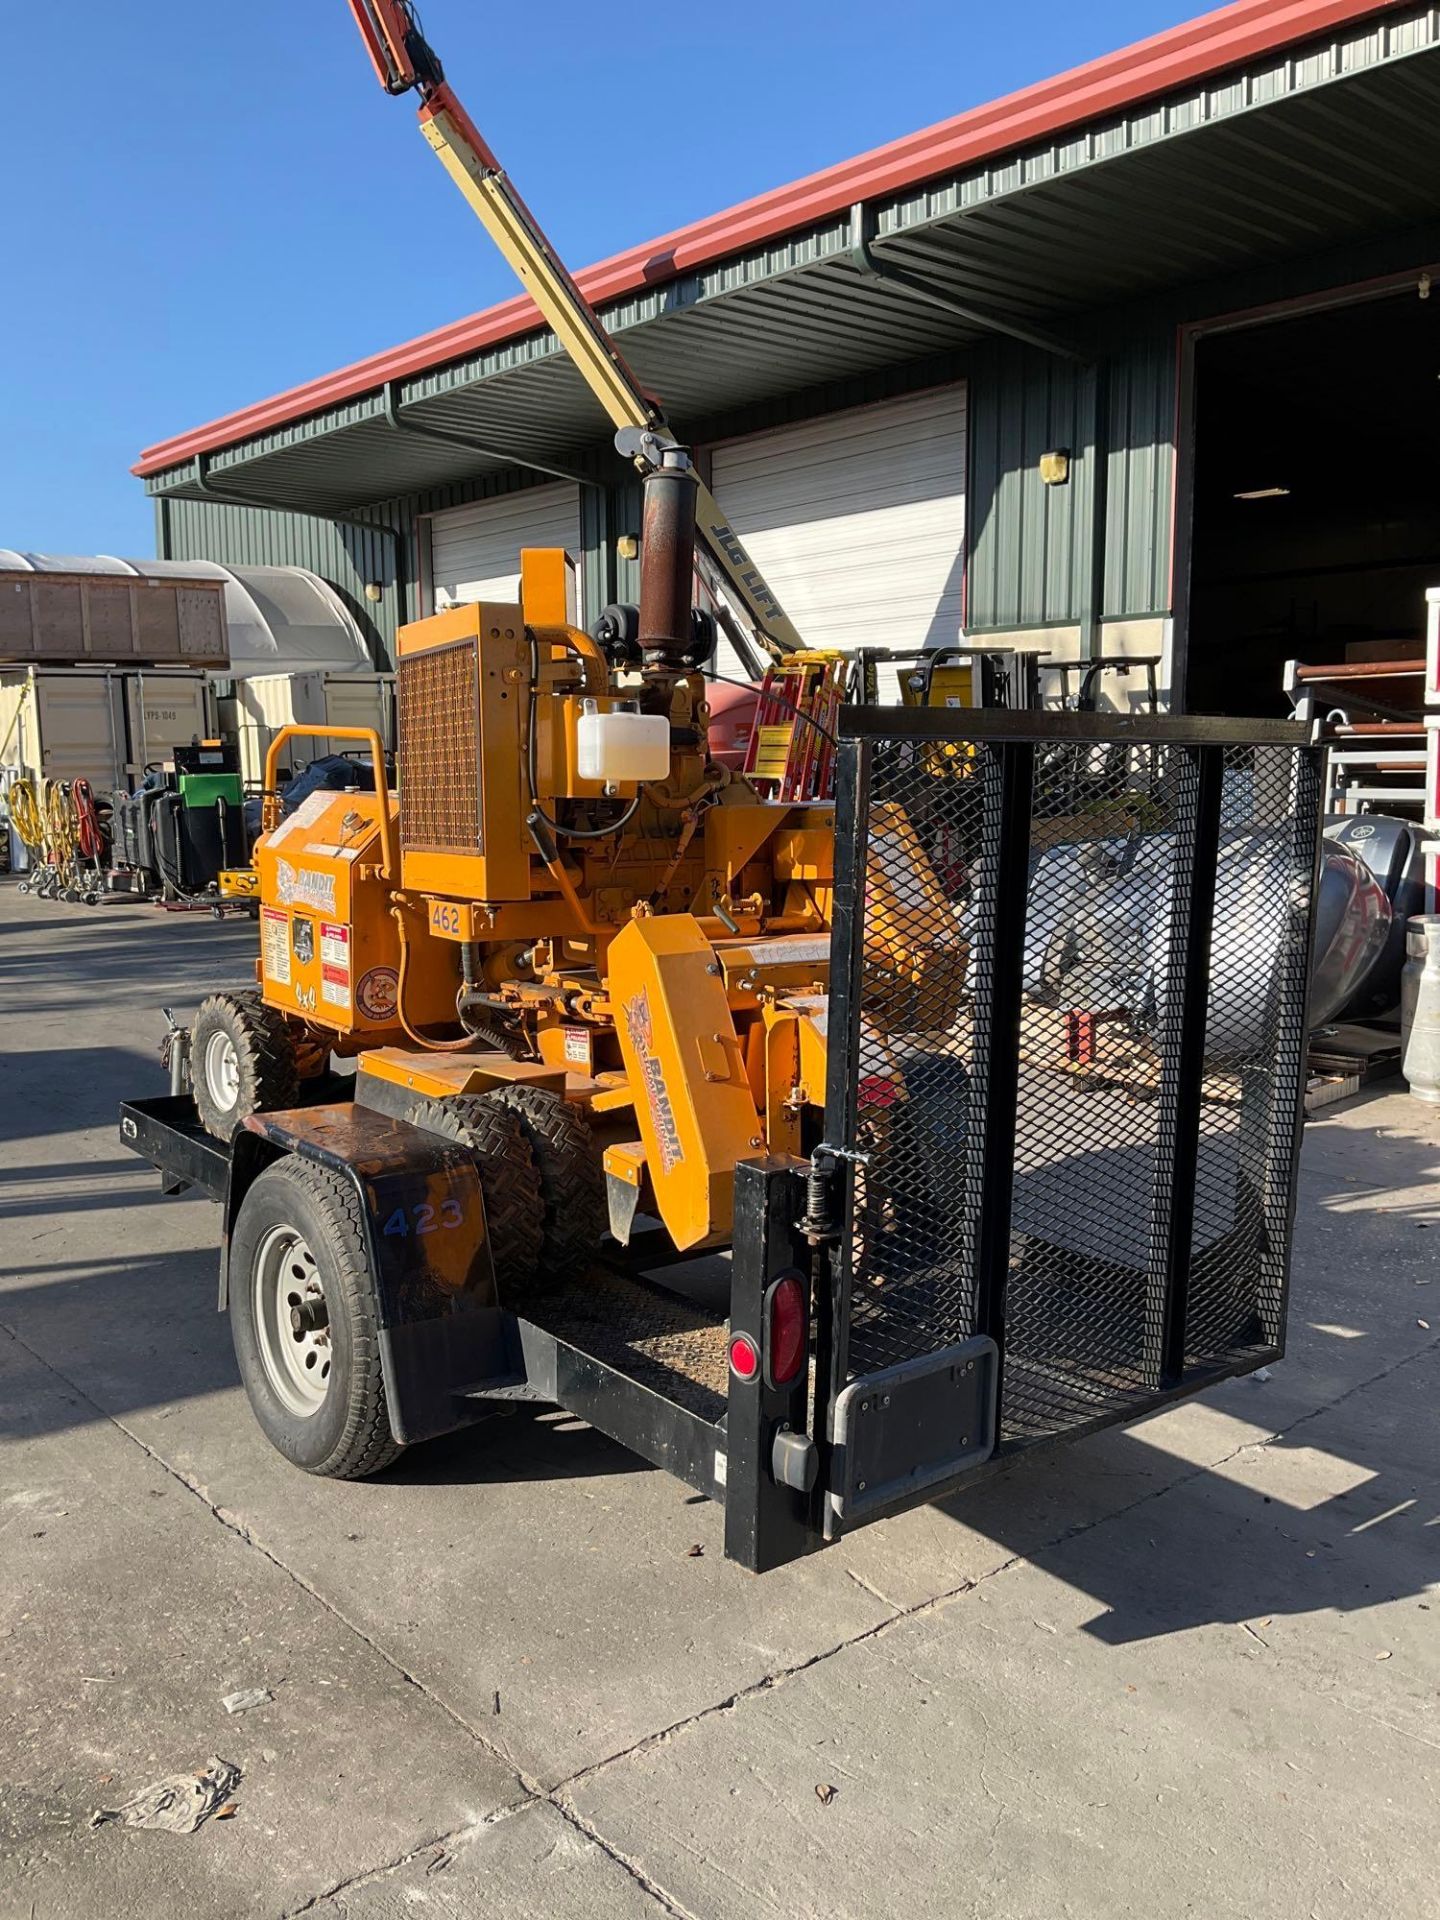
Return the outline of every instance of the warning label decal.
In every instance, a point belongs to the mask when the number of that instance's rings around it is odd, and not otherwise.
[[[282,985],[290,985],[291,979],[289,917],[284,911],[265,906],[262,910],[262,966],[265,977]]]

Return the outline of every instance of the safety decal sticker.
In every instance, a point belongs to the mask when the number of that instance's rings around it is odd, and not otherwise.
[[[323,815],[333,796],[330,792],[320,791],[311,795],[275,829],[265,837],[272,848],[278,846],[293,833],[313,826]]]
[[[391,1020],[395,1016],[398,999],[398,976],[395,968],[377,967],[368,971],[361,979],[355,991],[355,1005],[367,1019],[378,1023]]]
[[[564,1039],[564,1057],[567,1064],[575,1066],[588,1074],[592,1069],[593,1061],[591,1032],[587,1027],[567,1026],[563,1029]]]
[[[291,984],[289,917],[284,911],[266,906],[262,910],[262,969],[266,978],[282,985]]]
[[[325,912],[334,913],[336,905],[336,880],[334,875],[295,867],[282,858],[277,863],[276,882],[277,898],[282,905],[300,904]]]
[[[322,970],[321,998],[328,1004],[348,1009],[351,997],[350,948],[350,932],[345,925],[322,922],[320,928],[320,954]]]
[[[307,967],[313,962],[315,954],[315,922],[302,915],[294,915],[291,924],[291,942],[296,963],[301,968]]]

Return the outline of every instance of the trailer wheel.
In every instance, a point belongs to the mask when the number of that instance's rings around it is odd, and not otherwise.
[[[543,1240],[542,1267],[547,1280],[562,1282],[575,1276],[593,1262],[599,1244],[609,1227],[601,1154],[588,1122],[578,1108],[559,1093],[546,1089],[513,1084],[495,1089],[488,1098],[512,1111],[519,1119],[535,1159],[543,1202]]]
[[[440,1134],[467,1147],[476,1159],[484,1202],[487,1229],[502,1304],[510,1305],[533,1289],[539,1268],[544,1234],[544,1201],[540,1174],[520,1116],[491,1093],[419,1100],[404,1116],[409,1123]]]
[[[229,1314],[236,1357],[251,1408],[267,1438],[293,1465],[329,1478],[359,1479],[380,1471],[403,1451],[390,1429],[380,1358],[376,1298],[367,1255],[359,1196],[352,1184],[339,1174],[292,1155],[261,1172],[246,1194],[236,1218],[229,1254]]]
[[[192,1088],[197,1111],[207,1132],[228,1141],[251,1113],[295,1106],[300,1093],[295,1042],[284,1016],[263,1003],[257,994],[216,994],[203,1001],[191,1030],[191,1062]]]

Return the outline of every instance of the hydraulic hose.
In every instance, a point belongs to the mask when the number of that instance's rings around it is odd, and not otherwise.
[[[397,923],[399,938],[399,964],[396,989],[396,1013],[403,1031],[414,1044],[428,1051],[443,1052],[458,1052],[474,1048],[475,1040],[469,1033],[458,1039],[440,1040],[425,1035],[412,1026],[405,1010],[406,992],[409,968],[410,946],[407,927],[405,906],[395,902],[390,910]]]

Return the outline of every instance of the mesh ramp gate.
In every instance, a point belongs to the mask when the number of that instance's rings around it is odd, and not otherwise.
[[[844,1195],[814,1432],[828,1438],[828,1533],[934,1491],[990,1459],[1125,1418],[1281,1353],[1303,1081],[1306,991],[1320,832],[1320,753],[1292,723],[869,709],[844,714],[836,796],[839,846],[825,1139]]]

